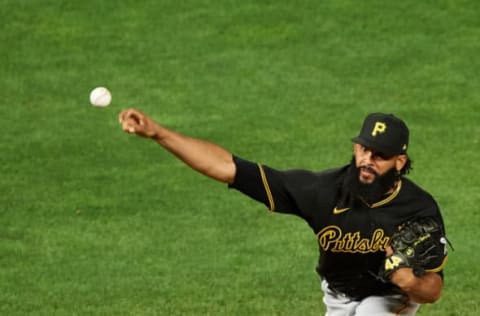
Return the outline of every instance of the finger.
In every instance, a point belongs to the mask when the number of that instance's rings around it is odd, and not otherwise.
[[[386,253],[388,257],[389,256],[393,254],[393,248],[390,246],[389,245],[386,249]]]
[[[146,115],[142,112],[141,111],[135,110],[136,111],[132,113],[132,115],[139,125],[142,126],[146,125],[146,121],[148,120],[148,116]]]
[[[118,118],[120,123],[121,123],[127,119],[128,115],[128,114],[131,109],[126,109],[122,110],[119,114]]]
[[[120,124],[122,124],[122,130],[126,132],[128,132],[130,127],[128,123],[124,121]]]
[[[139,125],[143,125],[143,120],[144,116],[143,113],[140,112],[136,110],[132,109],[132,110],[128,112],[129,118],[135,121],[135,123]]]
[[[137,125],[135,121],[131,119],[128,118],[122,122],[122,127],[125,132],[131,133],[135,133],[136,129],[136,125]]]

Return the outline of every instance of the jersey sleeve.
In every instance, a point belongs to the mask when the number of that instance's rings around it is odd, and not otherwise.
[[[271,209],[271,205],[268,194],[269,190],[264,187],[262,180],[260,169],[260,165],[240,158],[233,155],[233,159],[236,166],[236,172],[234,182],[228,187],[235,189],[256,200],[264,204]]]
[[[435,272],[439,273],[443,276],[442,272],[444,267],[447,262],[448,258],[448,244],[449,246],[448,240],[446,236],[445,229],[440,213],[438,213],[437,221],[440,226],[440,231],[432,232],[431,234],[437,249],[433,250],[433,255],[434,259],[429,262],[425,268],[425,271],[430,272]]]
[[[288,213],[298,215],[304,218],[308,216],[305,212],[309,208],[304,206],[315,196],[310,193],[311,187],[315,185],[316,176],[313,172],[302,170],[294,170],[280,171],[270,167],[261,164],[248,161],[234,156],[234,161],[236,165],[236,174],[234,182],[229,186],[266,205],[269,210],[282,213]]]
[[[404,181],[407,186],[406,189],[406,196],[410,197],[404,202],[409,205],[413,214],[415,214],[407,221],[418,222],[424,222],[428,219],[433,220],[439,228],[434,230],[430,230],[429,232],[436,248],[431,250],[432,259],[428,261],[427,265],[423,267],[427,272],[436,272],[443,276],[442,271],[448,259],[448,242],[443,218],[438,205],[434,198],[428,193],[422,190],[418,193],[414,194],[414,190],[421,190],[417,186],[413,186],[411,182]]]

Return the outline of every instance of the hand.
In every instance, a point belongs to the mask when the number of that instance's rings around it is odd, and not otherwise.
[[[412,283],[414,278],[413,269],[411,268],[400,268],[393,272],[389,277],[390,281],[394,284],[395,284],[401,288],[408,286],[411,281]],[[387,245],[386,250],[386,254],[387,256],[391,256],[394,252],[392,247]]]
[[[391,281],[391,274],[397,270],[403,268],[411,268],[406,271],[413,271],[414,276],[423,276],[426,270],[432,270],[440,268],[444,263],[446,255],[446,244],[442,226],[437,223],[434,219],[427,217],[414,221],[408,221],[398,227],[398,231],[393,234],[390,239],[390,247],[386,247],[386,257],[379,270],[379,277],[385,281]]]
[[[143,137],[150,138],[154,138],[156,135],[159,127],[153,120],[143,113],[135,109],[127,109],[120,112],[119,117],[119,121],[124,131],[131,134],[135,134]]]

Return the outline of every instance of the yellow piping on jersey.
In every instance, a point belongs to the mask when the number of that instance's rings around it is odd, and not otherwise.
[[[432,269],[425,269],[426,272],[437,272],[441,271],[448,260],[448,256],[446,256],[443,260],[440,266],[436,268]]]
[[[401,180],[400,179],[394,191],[392,194],[383,200],[375,203],[370,206],[370,208],[373,208],[378,207],[387,203],[394,199],[398,194],[400,191],[402,184]]]
[[[262,180],[263,185],[265,189],[269,203],[269,209],[270,211],[274,211],[275,207],[275,205],[271,191],[262,165],[260,164],[256,164],[258,165]]]

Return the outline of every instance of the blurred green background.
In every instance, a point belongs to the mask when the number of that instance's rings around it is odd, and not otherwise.
[[[435,196],[442,209],[450,240],[455,247],[445,271],[445,289],[440,302],[423,306],[418,315],[476,315],[480,298],[477,244],[480,221],[479,207],[480,71],[480,1],[231,1],[94,1],[0,0],[0,123],[4,131],[0,145],[0,315],[321,315],[324,310],[318,279],[314,271],[318,246],[308,226],[298,218],[267,213],[265,207],[189,170],[156,144],[122,133],[116,117],[122,108],[137,107],[170,128],[218,143],[238,155],[279,169],[302,168],[320,170],[348,163],[351,155],[351,137],[357,134],[365,114],[376,111],[393,112],[407,121],[411,131],[410,153],[415,165],[410,177]],[[100,110],[89,105],[88,95],[95,86],[107,86],[113,93],[112,105]]]

